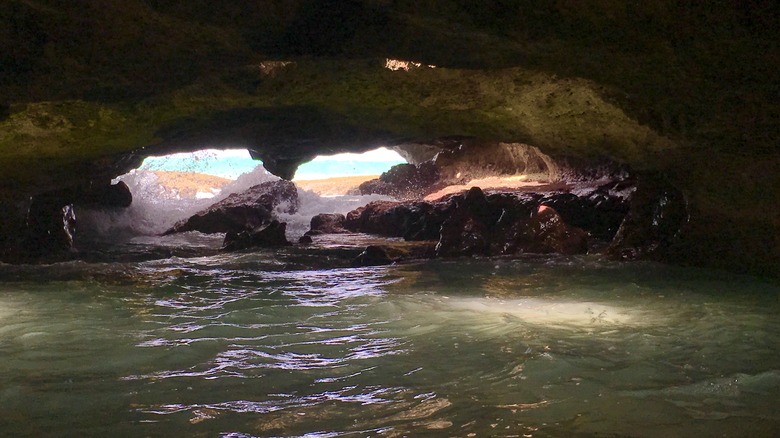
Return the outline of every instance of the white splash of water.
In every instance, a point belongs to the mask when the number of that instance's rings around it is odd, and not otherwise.
[[[226,184],[211,199],[198,196],[187,198],[169,187],[165,187],[154,172],[145,170],[134,170],[116,179],[127,184],[133,196],[132,206],[119,211],[79,211],[79,232],[99,237],[123,235],[128,236],[146,236],[159,235],[172,227],[175,223],[191,216],[226,198],[232,193],[239,193],[264,182],[279,180],[279,178],[266,171],[261,165],[252,171],[241,175],[235,180]],[[391,199],[380,195],[322,197],[312,191],[303,190],[298,188],[300,204],[299,209],[295,214],[284,213],[288,205],[278,205],[276,214],[280,221],[287,222],[287,238],[294,242],[309,229],[311,218],[320,213],[346,213],[374,200]]]
[[[118,211],[90,210],[78,212],[79,233],[86,233],[98,236],[133,235],[155,235],[163,233],[177,222],[190,216],[224,199],[233,193],[237,193],[264,182],[279,179],[266,171],[261,165],[254,170],[242,175],[234,181],[227,184],[211,198],[191,197],[183,197],[177,191],[165,186],[154,172],[145,170],[134,170],[115,179],[127,184],[133,196],[133,201],[130,207]]]
[[[298,211],[293,214],[289,214],[282,212],[277,212],[279,220],[287,223],[287,235],[289,240],[295,241],[307,231],[310,229],[311,218],[316,215],[322,213],[338,213],[345,214],[350,211],[365,205],[376,200],[389,200],[393,199],[386,196],[376,195],[348,196],[321,196],[314,192],[298,188],[298,193],[300,205]]]

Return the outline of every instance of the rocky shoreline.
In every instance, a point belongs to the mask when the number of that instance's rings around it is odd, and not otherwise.
[[[408,164],[396,166],[379,178],[361,185],[361,191],[382,191],[395,194],[401,201],[375,201],[351,211],[345,215],[328,213],[312,216],[309,230],[297,243],[303,245],[317,244],[318,236],[359,233],[429,244],[416,246],[414,250],[398,250],[398,242],[369,245],[352,262],[356,265],[379,265],[420,258],[486,256],[518,256],[526,254],[568,254],[602,253],[615,260],[661,259],[671,252],[687,221],[686,205],[681,193],[657,177],[624,173],[613,179],[523,184],[508,188],[519,178],[501,178],[497,176],[479,180],[497,182],[496,187],[484,190],[474,184],[449,184],[441,175],[445,173],[432,162],[420,166]],[[174,226],[166,234],[190,231],[209,233],[227,233],[222,249],[227,251],[290,245],[285,236],[285,223],[280,221],[275,212],[283,205],[285,213],[296,213],[299,203],[295,184],[281,180],[260,184],[213,205]],[[448,188],[452,192],[432,200],[429,195],[433,192],[446,193]],[[423,171],[428,177],[417,177]]]

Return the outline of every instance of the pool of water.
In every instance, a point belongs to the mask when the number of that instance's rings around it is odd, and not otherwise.
[[[780,428],[780,287],[776,281],[646,263],[618,264],[594,256],[437,260],[369,268],[352,268],[336,253],[291,247],[275,254],[265,251],[127,262],[78,261],[42,266],[0,266],[0,433],[5,436],[183,436],[194,437],[311,436],[492,436],[543,437],[574,436],[774,436]]]

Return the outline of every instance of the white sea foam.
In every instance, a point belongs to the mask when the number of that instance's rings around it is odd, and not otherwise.
[[[116,179],[128,185],[133,196],[133,202],[131,206],[120,211],[78,211],[79,232],[97,237],[122,235],[131,236],[161,234],[178,222],[226,198],[231,194],[238,193],[264,182],[280,179],[266,171],[261,165],[252,171],[243,174],[214,193],[213,197],[184,197],[174,190],[164,187],[155,172],[144,170],[134,170]],[[322,197],[311,191],[298,189],[300,203],[299,210],[293,214],[283,213],[287,205],[280,205],[277,209],[276,213],[280,220],[288,223],[288,239],[296,240],[309,229],[310,220],[315,215],[321,213],[346,213],[371,201],[390,198],[375,195]]]
[[[287,233],[288,239],[296,240],[307,231],[309,230],[311,218],[316,215],[322,213],[338,213],[345,214],[352,210],[365,205],[370,202],[377,200],[386,200],[391,198],[379,195],[347,196],[321,196],[312,191],[305,190],[298,188],[298,194],[300,203],[299,210],[293,214],[289,214],[282,212],[277,212],[280,221],[287,222]]]

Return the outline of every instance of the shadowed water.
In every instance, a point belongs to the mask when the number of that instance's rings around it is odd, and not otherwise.
[[[535,436],[773,436],[780,426],[777,396],[780,392],[780,289],[775,282],[708,271],[646,264],[616,264],[593,257],[508,260],[438,260],[379,268],[347,268],[342,261],[320,257],[315,264],[309,250],[292,248],[275,254],[260,252],[124,263],[73,262],[39,267],[0,265],[0,430],[4,436]]]

